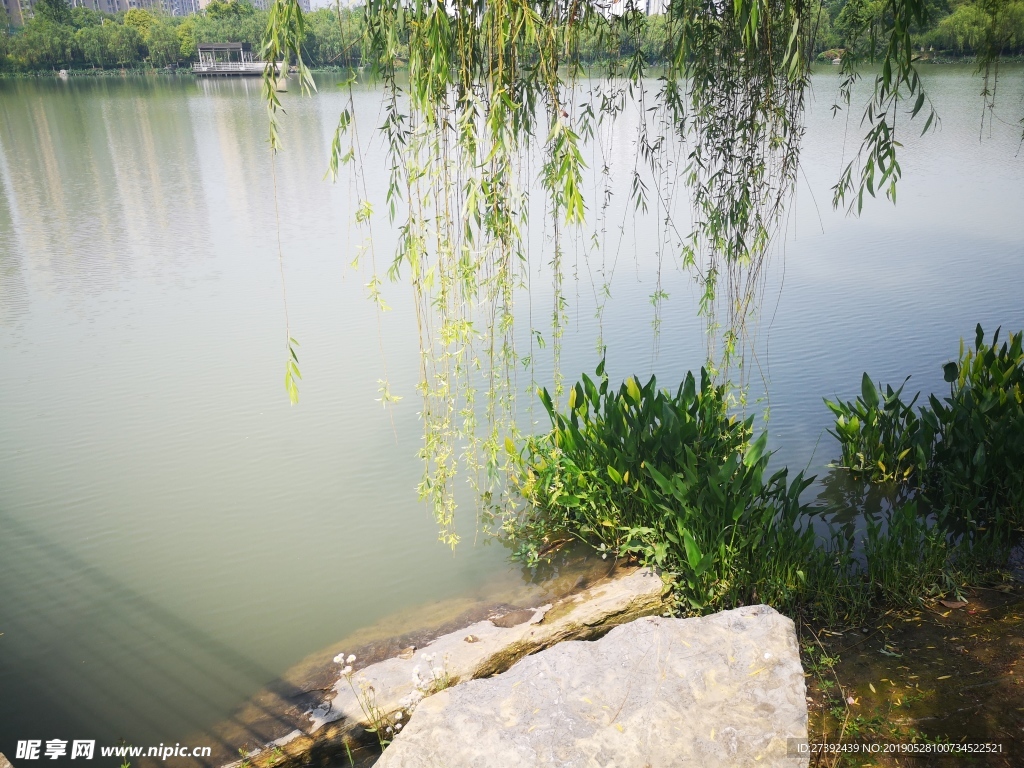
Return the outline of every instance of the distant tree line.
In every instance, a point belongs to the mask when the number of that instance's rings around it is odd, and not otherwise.
[[[197,57],[197,44],[208,42],[248,42],[258,52],[268,13],[258,10],[243,0],[213,0],[201,14],[175,18],[152,10],[136,9],[110,14],[80,7],[71,8],[67,0],[36,0],[33,18],[20,28],[11,28],[0,6],[0,70],[8,72],[126,68],[164,68],[191,64]],[[304,58],[314,67],[340,66],[358,60],[358,41],[361,36],[361,11],[334,8],[317,10],[305,16],[306,33],[303,48]]]
[[[197,44],[205,42],[248,42],[258,51],[268,15],[243,0],[212,0],[201,14],[177,18],[141,8],[113,14],[68,5],[68,0],[36,0],[33,17],[22,28],[13,28],[0,7],[0,71],[13,72],[124,68],[165,68],[191,64],[197,57]],[[1024,0],[929,0],[930,11],[928,28],[912,30],[914,43],[926,52],[969,57],[992,30],[989,21],[997,13],[997,32],[1004,55],[1024,55]],[[304,60],[313,68],[359,65],[364,28],[362,8],[323,8],[305,15]],[[606,57],[611,49],[629,57],[639,47],[651,63],[656,63],[664,50],[666,28],[664,17],[651,16],[638,37],[635,29],[615,39],[616,24],[592,23],[592,34],[584,35],[582,57],[585,61]],[[816,49],[823,59],[841,56],[848,31],[865,17],[883,13],[883,0],[814,0],[819,4],[816,16]]]

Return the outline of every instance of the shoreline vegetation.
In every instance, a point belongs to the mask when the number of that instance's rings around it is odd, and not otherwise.
[[[188,67],[196,60],[198,43],[247,42],[260,51],[270,15],[242,0],[212,0],[200,14],[176,17],[138,7],[112,15],[82,7],[73,7],[65,0],[38,0],[34,16],[21,27],[14,27],[0,8],[0,75],[100,72],[165,71]],[[928,24],[911,31],[911,40],[922,61],[970,61],[988,41],[987,17],[981,0],[935,0],[929,4]],[[303,15],[304,33],[301,48],[305,64],[314,71],[353,68],[373,62],[364,59],[366,36],[364,8],[325,7]],[[596,13],[582,19],[581,61],[603,62],[616,47],[624,60],[641,52],[648,65],[655,66],[666,57],[668,27],[664,16],[650,16],[641,40],[637,40],[617,16],[608,18]],[[863,21],[860,17],[874,8],[848,0],[818,0],[813,51],[817,61],[825,64],[842,56],[850,28]],[[1024,58],[1024,0],[1007,0],[1000,29],[1003,61]]]
[[[62,71],[69,78],[112,78],[133,76],[140,77],[169,77],[176,76],[195,78],[190,64],[176,67],[153,67],[144,62],[135,66],[104,68],[93,67],[73,69],[44,69],[24,71],[0,71],[0,80],[9,79],[28,79],[51,78],[60,76]],[[935,55],[921,58],[919,63],[935,66],[974,65],[979,61],[975,55]],[[308,71],[314,75],[323,74],[348,74],[353,72],[353,66],[331,66],[309,67]],[[1005,56],[1001,60],[1001,66],[1024,64],[1024,54]],[[818,59],[817,70],[823,72],[831,71],[829,62]]]
[[[876,385],[866,372],[855,402],[823,402],[835,418],[831,433],[841,453],[833,467],[854,481],[849,494],[828,508],[803,502],[802,495],[815,479],[769,467],[766,432],[755,434],[753,416],[740,417],[727,385],[715,383],[706,370],[688,376],[675,392],[659,388],[653,376],[644,386],[634,377],[612,389],[601,362],[593,379],[585,374],[568,392],[563,411],[544,389],[539,394],[553,426],[549,433],[529,438],[513,456],[515,494],[523,501],[497,512],[502,534],[524,563],[539,563],[559,542],[582,541],[602,554],[660,568],[673,588],[679,614],[694,615],[763,602],[791,616],[831,626],[856,626],[887,610],[919,607],[923,598],[962,600],[964,588],[998,585],[1007,580],[1006,567],[1024,532],[1024,333],[1015,333],[1001,343],[999,329],[988,342],[979,324],[972,348],[961,342],[957,359],[942,366],[949,397],[910,395],[906,386]],[[877,520],[867,515],[856,488],[882,490],[888,501]],[[861,517],[840,525],[836,513],[852,512]]]

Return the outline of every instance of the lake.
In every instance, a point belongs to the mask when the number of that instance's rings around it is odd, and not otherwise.
[[[277,717],[259,694],[359,642],[432,627],[491,604],[537,601],[598,562],[566,562],[537,574],[509,562],[505,548],[475,533],[471,498],[463,492],[456,552],[438,543],[436,525],[416,496],[421,432],[415,387],[419,362],[412,294],[404,284],[385,287],[392,310],[379,317],[366,297],[367,270],[349,267],[358,243],[350,186],[324,181],[331,138],[345,99],[330,76],[320,76],[317,95],[284,94],[283,149],[272,171],[258,81],[155,77],[0,80],[0,542],[0,750],[11,757],[20,739],[95,739],[98,745],[210,744],[223,756],[256,743],[251,721]],[[765,394],[776,461],[821,475],[836,454],[822,397],[854,397],[865,369],[876,379],[941,393],[942,367],[979,322],[987,329],[1024,329],[1024,164],[1018,119],[1024,69],[1006,67],[996,119],[981,128],[980,80],[964,65],[924,70],[942,127],[923,138],[912,124],[905,130],[899,202],[870,201],[859,219],[831,210],[831,188],[858,141],[858,117],[832,119],[835,73],[815,75],[800,179],[785,238],[768,272],[752,389]],[[673,386],[704,361],[705,342],[692,281],[666,256],[661,262],[662,286],[669,293],[656,339],[650,300],[659,269],[653,222],[626,212],[621,194],[605,272],[612,292],[600,322],[613,381],[635,372]],[[572,301],[560,368],[569,379],[596,367],[593,273],[576,247],[567,291]],[[276,224],[280,228],[290,330],[301,343],[301,403],[291,408],[283,387],[285,324]],[[543,329],[553,296],[542,270],[522,308]],[[379,93],[367,85],[356,92],[357,119],[366,138],[378,123]],[[380,202],[387,179],[382,145],[365,139],[371,191]],[[620,173],[632,166],[631,132],[610,132],[610,150]],[[519,416],[544,426],[524,374]],[[374,223],[381,258],[389,260],[394,234],[382,215]],[[384,367],[399,404],[385,411],[377,399]],[[533,376],[545,385],[552,377],[551,356],[539,357]]]

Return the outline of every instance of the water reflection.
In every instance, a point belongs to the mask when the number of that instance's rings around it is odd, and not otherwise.
[[[818,481],[816,498],[811,502],[819,511],[820,516],[834,526],[846,526],[861,518],[882,519],[894,508],[912,499],[914,494],[905,487],[895,483],[871,484],[855,477],[847,470],[833,466]]]
[[[57,290],[75,297],[94,296],[118,287],[120,282],[156,260],[169,271],[200,249],[207,237],[206,210],[197,191],[195,125],[175,101],[163,98],[164,87],[143,88],[148,97],[139,98],[136,86],[97,80],[56,96],[50,88],[14,84],[0,101],[0,154],[0,176],[7,219],[4,257],[31,258],[21,265],[37,288],[46,293]]]

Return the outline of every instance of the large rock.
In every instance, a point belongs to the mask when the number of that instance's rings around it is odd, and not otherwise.
[[[752,606],[695,619],[642,618],[611,630],[603,639],[592,642],[568,641],[517,662],[509,671],[487,679],[472,680],[426,699],[376,765],[380,768],[475,768],[519,766],[654,768],[662,766],[807,766],[807,758],[787,757],[787,740],[807,738],[807,716],[804,679],[792,621],[766,606]]]

